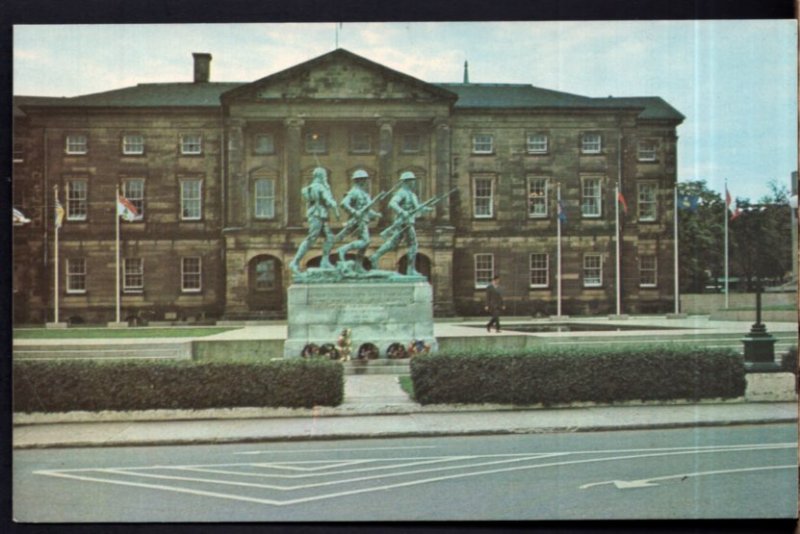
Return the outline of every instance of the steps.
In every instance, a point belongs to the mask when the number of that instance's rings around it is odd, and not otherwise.
[[[73,360],[90,359],[96,360],[141,359],[191,359],[192,355],[191,342],[174,342],[115,344],[105,344],[101,343],[89,344],[36,345],[30,344],[14,347],[13,356],[14,361],[35,360]]]
[[[370,360],[351,360],[343,363],[345,375],[410,375],[410,359],[393,359],[381,358]]]

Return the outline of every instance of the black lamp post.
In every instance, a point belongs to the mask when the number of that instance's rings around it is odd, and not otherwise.
[[[766,326],[762,322],[762,296],[763,286],[761,274],[757,266],[756,271],[756,322],[752,325],[749,333],[743,338],[745,367],[748,372],[777,372],[781,370],[780,365],[775,362],[774,347],[776,340],[767,330]],[[751,204],[748,209],[762,211],[770,207],[770,204]],[[761,221],[762,217],[758,216],[755,222],[758,226],[758,233],[760,236],[762,227]]]

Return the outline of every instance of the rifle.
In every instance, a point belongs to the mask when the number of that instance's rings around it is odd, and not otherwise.
[[[381,201],[398,188],[402,183],[398,183],[389,190],[378,194],[365,206],[359,210],[358,210],[350,217],[345,225],[334,237],[334,242],[341,240],[354,230],[356,229],[360,220],[372,207],[372,206]]]
[[[455,192],[459,188],[454,188],[449,191],[433,197],[409,212],[404,216],[399,217],[388,227],[383,230],[380,235],[384,239],[396,230],[399,233],[406,229],[410,224],[407,224],[407,221],[416,214],[431,206],[435,205]]]

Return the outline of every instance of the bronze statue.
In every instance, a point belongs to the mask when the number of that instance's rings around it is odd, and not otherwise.
[[[312,183],[302,189],[302,195],[307,205],[306,215],[309,227],[309,234],[301,244],[294,258],[289,265],[292,273],[299,274],[299,263],[312,245],[316,242],[321,233],[325,232],[325,239],[322,249],[321,268],[329,269],[333,267],[329,260],[329,256],[334,243],[334,236],[329,225],[329,210],[333,210],[337,219],[339,219],[339,210],[327,180],[327,171],[321,167],[316,167],[312,173]]]
[[[367,172],[363,170],[357,170],[352,174],[353,186],[339,205],[350,215],[347,223],[335,237],[333,241],[339,241],[351,233],[356,233],[356,239],[338,249],[339,260],[343,262],[348,251],[355,249],[357,256],[355,268],[360,271],[363,255],[370,242],[369,229],[369,224],[371,220],[380,218],[381,214],[371,209],[373,205],[385,196],[383,193],[377,196],[375,200],[371,199],[366,186],[369,177]]]

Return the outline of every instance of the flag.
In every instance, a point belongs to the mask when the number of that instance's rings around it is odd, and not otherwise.
[[[726,207],[728,211],[731,211],[731,204],[734,204],[734,209],[733,209],[730,217],[730,221],[735,220],[740,214],[741,216],[742,210],[734,203],[733,203],[732,198],[726,186]]]
[[[118,195],[117,212],[120,217],[129,222],[137,220],[140,218],[138,211],[131,201],[122,195]]]
[[[686,209],[693,212],[697,210],[699,203],[700,199],[699,195],[689,194],[681,194],[678,198],[678,209]]]
[[[628,212],[628,208],[626,200],[621,191],[618,191],[617,196],[617,198],[618,202],[622,204],[623,208],[623,211],[626,215]]]
[[[561,199],[559,199],[557,203],[557,213],[559,220],[563,223],[567,222],[567,217],[565,208]]]
[[[23,213],[15,208],[13,208],[13,226],[21,226],[31,222],[31,220],[25,217]]]
[[[56,195],[55,204],[55,228],[57,229],[61,228],[65,213],[65,211],[59,200]]]

